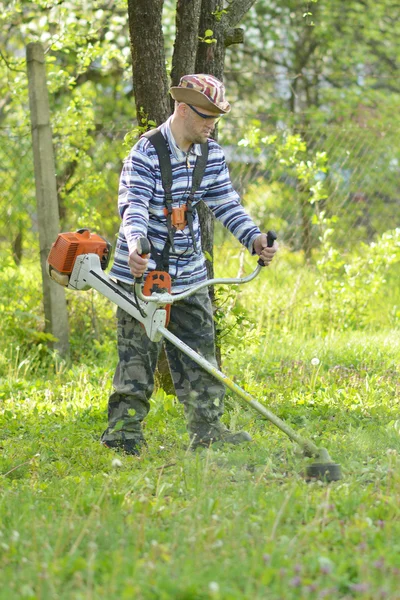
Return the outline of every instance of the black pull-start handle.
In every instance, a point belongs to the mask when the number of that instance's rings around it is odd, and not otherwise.
[[[277,235],[275,231],[271,230],[270,229],[267,233],[267,247],[272,247],[274,243],[274,242],[277,238]],[[262,260],[261,257],[258,261],[258,265],[262,266],[262,267],[266,266]]]

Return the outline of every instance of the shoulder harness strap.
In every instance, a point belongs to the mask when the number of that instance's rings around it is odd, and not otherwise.
[[[194,169],[192,180],[192,186],[189,198],[192,203],[194,195],[200,187],[204,174],[207,165],[208,157],[208,142],[203,143],[205,144],[201,144],[201,154],[197,157]]]
[[[172,182],[173,184],[171,161],[168,147],[164,137],[159,129],[153,129],[145,133],[144,133],[142,137],[146,137],[154,147],[157,153],[161,172],[162,184],[165,194],[165,202],[167,210],[167,224],[169,243],[174,251],[174,232],[172,226]]]
[[[200,187],[207,164],[208,158],[208,141],[201,145],[201,154],[197,157],[192,177],[192,185],[187,204],[187,211],[186,213],[188,226],[192,238],[194,250],[197,254],[198,251],[193,228],[193,208],[192,204],[194,199],[195,194]]]
[[[154,147],[158,156],[161,174],[162,184],[165,194],[165,202],[167,210],[168,250],[170,246],[174,252],[174,230],[172,224],[172,185],[173,181],[170,155],[167,143],[164,137],[159,129],[153,129],[141,135],[148,139]],[[201,145],[201,154],[197,157],[192,177],[192,184],[187,203],[187,222],[192,239],[195,253],[197,253],[197,246],[194,235],[193,224],[193,202],[195,194],[200,187],[208,161],[208,142]]]

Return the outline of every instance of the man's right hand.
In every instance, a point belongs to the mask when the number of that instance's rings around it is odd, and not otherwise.
[[[136,248],[134,251],[130,252],[128,261],[128,265],[133,276],[136,277],[141,277],[146,270],[149,258],[149,255],[140,256],[137,251]]]

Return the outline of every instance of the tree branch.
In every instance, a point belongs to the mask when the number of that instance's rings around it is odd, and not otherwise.
[[[233,0],[230,4],[227,10],[227,13],[222,15],[221,19],[224,23],[224,29],[235,27],[242,19],[246,13],[250,10],[253,5],[255,4],[256,0]]]
[[[7,93],[7,95],[5,95],[5,97],[0,100],[0,122],[5,118],[6,114],[4,111],[7,106],[12,102],[12,97],[11,93]]]
[[[199,34],[199,28],[202,0],[192,0],[189,2],[186,0],[177,0],[176,9],[176,33],[172,60],[171,81],[172,85],[178,85],[180,78],[186,74],[195,72],[196,53],[193,49],[197,49]],[[173,100],[171,97],[171,107],[173,107]]]
[[[4,55],[0,49],[0,56],[5,63],[8,69],[15,72],[26,72],[22,69],[18,69],[14,68],[8,60]]]
[[[244,30],[241,28],[232,28],[226,31],[225,30],[224,43],[225,47],[228,47],[234,44],[236,44],[243,43],[244,39]]]
[[[263,61],[267,64],[269,64],[285,68],[289,71],[293,68],[285,61],[280,61],[272,56],[271,56],[257,50],[257,56]],[[247,49],[243,47],[243,54],[247,56],[254,56],[254,49],[252,48]],[[297,77],[299,74],[294,75]]]
[[[371,89],[378,90],[387,90],[392,92],[398,94],[400,93],[400,88],[393,85],[389,83],[377,83],[373,85],[372,84]]]
[[[381,60],[389,66],[393,71],[397,71],[398,70],[398,66],[397,61],[386,54],[379,49],[380,47],[377,42],[372,40],[367,42],[370,47],[372,52],[374,56]]]

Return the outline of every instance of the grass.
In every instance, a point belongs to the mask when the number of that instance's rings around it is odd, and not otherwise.
[[[342,465],[343,479],[336,483],[308,482],[301,476],[308,462],[282,433],[228,393],[224,421],[234,429],[244,428],[253,435],[253,444],[230,448],[216,445],[208,450],[189,451],[182,408],[173,396],[157,391],[144,430],[149,445],[139,458],[116,454],[100,445],[99,437],[106,424],[106,409],[116,357],[112,328],[94,314],[92,297],[87,304],[88,329],[80,311],[83,340],[90,339],[90,326],[99,333],[96,343],[79,345],[77,334],[74,339],[72,364],[66,364],[45,353],[42,345],[5,349],[1,356],[0,561],[0,599],[69,599],[202,600],[381,599],[400,600],[400,516],[400,419],[398,414],[400,345],[397,328],[380,313],[380,327],[323,330],[313,309],[311,276],[290,278],[292,286],[281,284],[265,303],[256,299],[268,298],[268,286],[282,275],[273,270],[235,298],[225,298],[224,370],[242,386],[316,444],[326,446],[334,460]],[[288,262],[284,269],[296,271]]]
[[[140,459],[115,454],[102,447],[98,440],[106,420],[106,404],[112,373],[111,364],[83,364],[59,370],[46,380],[24,367],[12,369],[3,380],[0,530],[1,572],[0,598],[116,598],[159,599],[370,598],[399,598],[400,525],[398,511],[400,488],[400,440],[397,426],[399,381],[394,366],[400,355],[396,334],[347,333],[325,340],[285,339],[286,344],[273,344],[273,353],[260,357],[255,346],[245,357],[232,354],[226,367],[236,373],[241,362],[243,374],[238,381],[316,443],[326,445],[343,470],[343,481],[332,484],[306,483],[301,475],[306,461],[283,435],[260,417],[228,396],[225,420],[230,426],[246,428],[255,437],[251,445],[234,448],[216,447],[206,451],[188,452],[182,411],[175,399],[158,391],[145,426],[149,445]],[[316,354],[321,361],[317,367],[310,362]]]

